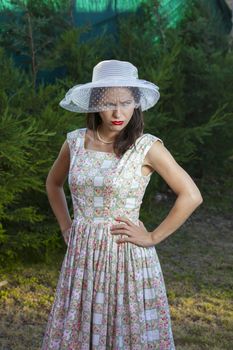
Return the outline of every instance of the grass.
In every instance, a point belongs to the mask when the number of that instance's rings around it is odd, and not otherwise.
[[[220,350],[231,350],[233,342],[233,307],[232,303],[233,297],[233,285],[232,272],[233,260],[232,249],[233,245],[232,224],[230,214],[223,213],[213,214],[207,212],[203,204],[193,214],[180,229],[157,246],[157,251],[163,271],[170,307],[174,337],[177,350],[199,350],[203,349]],[[0,350],[21,350],[25,349],[36,350],[40,348],[44,330],[52,303],[61,265],[62,258],[58,258],[52,267],[41,263],[31,266],[24,265],[16,267],[12,270],[2,270],[0,280],[8,282],[0,287]]]
[[[38,349],[43,336],[44,328],[51,305],[58,276],[59,264],[55,264],[53,268],[42,265],[35,265],[30,267],[26,266],[16,266],[13,271],[2,271],[1,276],[1,281],[7,281],[7,284],[0,288],[0,299],[1,303],[0,312],[0,325],[1,331],[0,340],[0,350],[27,349]]]
[[[232,328],[233,330],[233,281],[232,277],[233,265],[232,249],[233,245],[232,229],[233,225],[230,215],[211,215],[205,212],[205,208],[199,208],[176,233],[174,236],[170,237],[162,244],[157,249],[164,274],[167,291],[171,312],[173,327],[173,331],[177,350],[200,350],[198,349],[225,350],[232,349],[233,339]]]

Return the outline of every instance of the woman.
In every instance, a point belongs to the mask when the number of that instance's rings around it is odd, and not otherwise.
[[[148,349],[171,350],[175,349],[166,290],[162,272],[155,246],[179,228],[190,215],[202,202],[202,197],[197,187],[190,177],[176,162],[164,145],[162,140],[151,134],[143,134],[143,111],[155,105],[160,97],[158,87],[152,83],[138,79],[137,68],[128,62],[115,60],[102,61],[94,67],[92,81],[86,84],[74,86],[60,103],[63,108],[78,112],[88,112],[87,127],[69,132],[59,154],[49,173],[46,184],[49,200],[67,245],[67,249],[63,262],[54,301],[43,341],[42,349],[64,350],[101,349],[125,350]],[[150,233],[139,219],[140,206],[153,170],[159,173],[177,195],[175,204],[163,222]],[[73,202],[74,218],[72,221],[67,208],[63,187],[67,174]]]

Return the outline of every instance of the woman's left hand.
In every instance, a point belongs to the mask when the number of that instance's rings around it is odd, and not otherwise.
[[[111,230],[110,230],[112,235],[117,235],[121,234],[129,236],[125,238],[118,238],[116,242],[119,243],[124,243],[128,242],[132,243],[141,247],[150,247],[155,245],[155,244],[152,239],[152,233],[147,231],[142,221],[139,220],[139,226],[136,225],[128,219],[122,217],[118,217],[114,220],[123,222],[124,224],[111,225]]]

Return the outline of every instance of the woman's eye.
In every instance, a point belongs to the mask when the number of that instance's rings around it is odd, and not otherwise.
[[[105,103],[104,106],[107,107],[113,107],[116,106],[112,103]]]
[[[104,103],[104,107],[108,108],[112,107],[110,108],[116,108],[116,104],[114,103]],[[123,106],[127,106],[133,103],[131,102],[133,101],[128,100],[130,101],[125,101],[120,104]]]
[[[123,105],[129,105],[133,102],[131,101],[127,101],[123,102]]]

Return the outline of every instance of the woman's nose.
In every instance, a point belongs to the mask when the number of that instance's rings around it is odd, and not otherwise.
[[[120,117],[121,115],[121,108],[120,104],[117,104],[114,110],[114,115]]]

